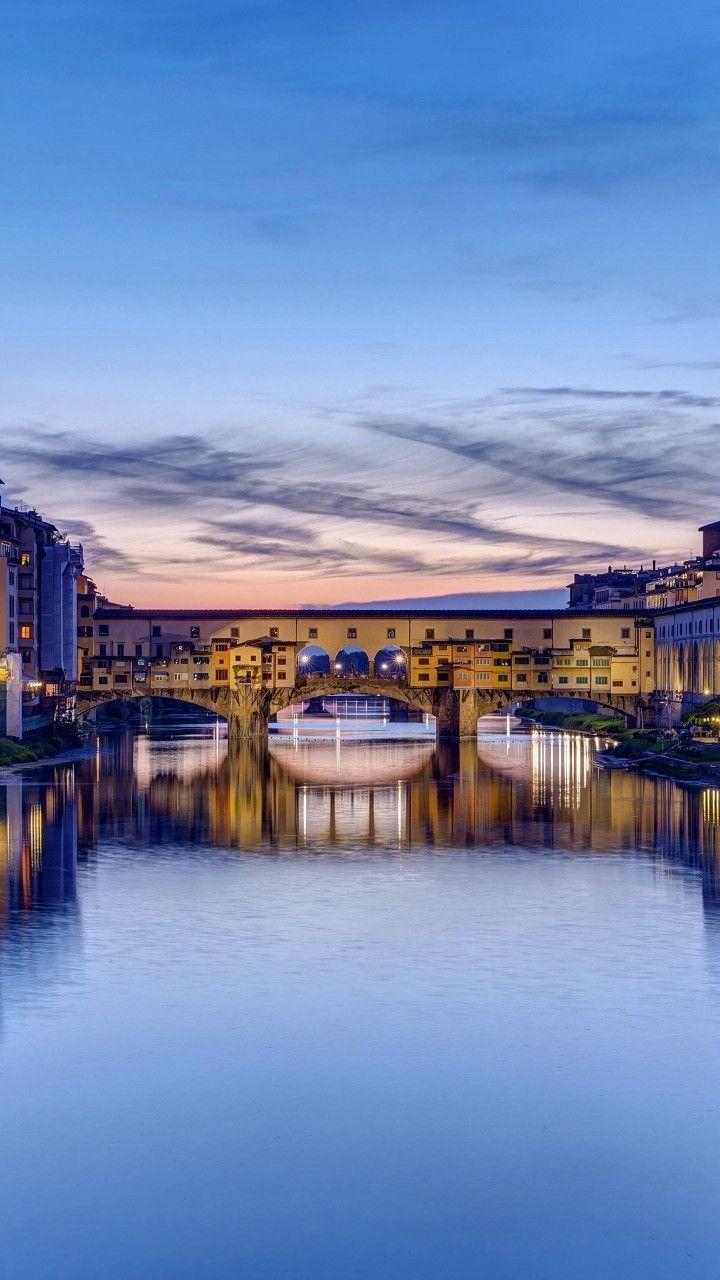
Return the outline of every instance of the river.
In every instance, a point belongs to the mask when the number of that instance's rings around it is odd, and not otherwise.
[[[108,736],[91,758],[16,773],[0,790],[0,1274],[4,1280],[230,1280],[478,1280],[709,1280],[718,1276],[717,1217],[720,1185],[720,791],[596,769],[590,741],[549,733],[486,738],[453,750],[429,742],[280,739],[232,751],[209,730],[195,736]]]

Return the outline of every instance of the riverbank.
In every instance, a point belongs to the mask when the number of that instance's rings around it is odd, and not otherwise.
[[[75,724],[54,726],[52,731],[29,736],[21,742],[0,735],[0,768],[13,769],[34,764],[70,753],[80,753],[85,749],[80,731]]]
[[[598,753],[597,762],[603,768],[632,770],[656,777],[666,777],[682,783],[701,785],[720,785],[720,743],[684,740],[675,733],[653,728],[629,729],[622,718],[588,713],[543,712],[534,714],[533,722],[544,727],[608,738],[613,743],[605,751]]]

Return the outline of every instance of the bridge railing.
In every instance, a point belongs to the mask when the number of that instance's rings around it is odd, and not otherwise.
[[[384,673],[380,676],[370,673],[332,672],[326,675],[297,673],[295,681],[296,687],[310,690],[314,687],[326,685],[328,681],[351,685],[361,683],[375,683],[390,684],[400,687],[409,687],[409,681],[406,675],[399,675],[393,672]]]

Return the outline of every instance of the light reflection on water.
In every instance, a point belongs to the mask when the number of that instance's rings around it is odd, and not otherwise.
[[[588,739],[541,732],[530,737],[490,735],[456,749],[420,742],[277,739],[231,752],[219,737],[108,739],[93,758],[16,775],[0,792],[0,1087],[2,1091],[0,1254],[9,1277],[353,1277],[715,1277],[720,1115],[715,1086],[720,1058],[720,793],[596,768]]]

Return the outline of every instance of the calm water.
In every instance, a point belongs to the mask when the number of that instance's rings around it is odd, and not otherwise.
[[[276,742],[232,757],[214,740],[113,739],[95,759],[29,772],[0,789],[0,1272],[4,1280],[116,1280],[138,1277],[342,1280],[349,1278],[716,1279],[720,1190],[720,794],[594,770],[588,744],[540,735],[435,752],[431,743]]]

